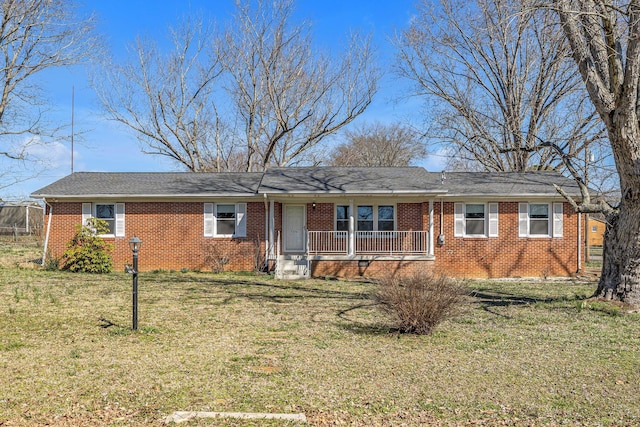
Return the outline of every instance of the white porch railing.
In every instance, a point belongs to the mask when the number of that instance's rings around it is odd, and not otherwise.
[[[321,254],[348,254],[348,231],[307,231],[307,241],[308,253],[316,255]]]
[[[428,242],[429,231],[360,231],[355,233],[355,254],[409,255],[423,255],[428,254],[429,247]],[[349,238],[347,231],[308,231],[308,252],[313,255],[330,254],[341,254],[348,255],[348,244]]]

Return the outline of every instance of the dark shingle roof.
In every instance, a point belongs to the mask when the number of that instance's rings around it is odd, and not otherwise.
[[[574,180],[565,177],[555,171],[539,171],[535,172],[505,172],[501,173],[479,172],[446,172],[444,184],[441,184],[441,173],[431,173],[429,186],[441,186],[445,188],[448,196],[522,196],[526,195],[541,196],[560,196],[553,184],[561,186],[570,196],[580,197],[579,188]]]
[[[409,167],[395,168],[387,167],[373,168],[341,167],[309,167],[307,168],[271,168],[265,174],[259,189],[260,193],[275,194],[346,194],[366,194],[425,193],[430,193],[434,190],[425,186],[428,173],[423,167]]]
[[[570,196],[580,196],[579,190],[574,181],[555,172],[498,173],[480,172],[447,172],[443,183],[441,172],[428,172],[420,167],[388,168],[311,167],[307,168],[273,168],[263,173],[196,173],[184,172],[162,173],[138,173],[76,172],[34,192],[31,197],[43,198],[100,197],[174,197],[256,196],[263,193],[272,194],[381,194],[424,194],[473,197],[559,196],[553,185],[558,183]]]
[[[31,197],[62,197],[85,196],[153,196],[157,197],[166,196],[172,197],[179,196],[255,195],[263,173],[190,173],[186,172],[164,173],[116,173],[94,172],[76,172],[34,192]]]

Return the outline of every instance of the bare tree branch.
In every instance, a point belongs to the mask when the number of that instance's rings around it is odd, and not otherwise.
[[[33,136],[47,137],[54,134],[59,126],[48,124],[44,116],[47,106],[46,97],[35,79],[39,74],[50,68],[73,65],[87,60],[98,51],[98,39],[93,33],[93,17],[79,17],[73,3],[63,0],[4,0],[1,5],[0,28],[0,157],[13,160],[27,160],[27,152],[24,144],[15,137],[25,140]]]
[[[208,55],[214,35],[212,28],[199,20],[187,20],[178,28],[169,30],[173,48],[168,54],[160,54],[154,42],[138,38],[133,49],[135,60],[127,64],[105,66],[100,74],[94,76],[93,83],[108,117],[125,125],[134,131],[143,145],[143,152],[169,157],[192,171],[218,171],[227,169],[218,153],[225,150],[223,137],[225,128],[219,116],[214,101],[216,83],[223,70],[217,58]]]
[[[375,92],[378,76],[368,41],[355,38],[342,59],[325,56],[314,49],[309,26],[305,23],[294,25],[292,21],[293,0],[278,0],[273,2],[259,1],[254,3],[236,2],[237,13],[228,29],[221,36],[195,19],[188,20],[172,34],[174,43],[172,52],[165,55],[151,42],[139,40],[134,48],[135,60],[128,64],[105,67],[107,76],[93,79],[102,103],[109,117],[125,125],[135,132],[146,153],[167,156],[192,171],[261,170],[270,165],[282,166],[297,162],[313,147],[361,114],[370,103]]]
[[[311,49],[313,45],[308,24],[302,23],[295,26],[291,24],[294,1],[281,0],[274,2],[258,1],[256,7],[238,2],[238,12],[233,26],[226,33],[218,54],[232,80],[227,87],[243,125],[239,127],[238,139],[246,142],[246,170],[260,170],[270,165],[285,166],[294,161],[324,139],[352,121],[368,107],[377,89],[378,72],[374,64],[373,53],[368,40],[353,36],[348,49],[341,59],[331,58]]]
[[[441,0],[438,8],[425,0],[410,27],[396,40],[399,51],[397,68],[398,74],[415,82],[414,93],[434,102],[435,108],[432,112],[435,124],[428,135],[433,140],[456,148],[457,161],[463,163],[473,162],[490,171],[522,171],[530,169],[563,169],[562,156],[550,147],[538,147],[538,138],[547,141],[563,141],[564,153],[578,157],[587,147],[587,143],[599,143],[604,129],[586,98],[582,84],[567,58],[570,52],[561,30],[548,15],[529,7],[529,0]]]

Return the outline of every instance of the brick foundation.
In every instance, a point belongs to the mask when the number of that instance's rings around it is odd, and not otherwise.
[[[397,274],[410,274],[414,272],[432,271],[434,266],[434,261],[428,260],[419,261],[413,260],[373,260],[361,262],[353,260],[346,261],[340,260],[315,260],[311,262],[311,276],[316,277],[356,278],[358,277],[369,278],[382,277]]]

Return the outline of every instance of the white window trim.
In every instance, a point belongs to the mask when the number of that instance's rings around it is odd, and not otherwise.
[[[105,201],[106,202],[90,202],[82,203],[82,224],[87,225],[88,219],[96,217],[96,213],[97,205],[114,205],[114,233],[101,234],[100,237],[125,237],[125,203]]]
[[[473,238],[489,238],[498,237],[499,233],[499,204],[496,202],[489,202],[485,203],[481,202],[456,202],[454,205],[454,237]],[[466,207],[468,204],[479,205],[484,205],[484,234],[466,234]]]
[[[381,231],[378,228],[378,208],[381,206],[391,206],[393,209],[393,231],[397,231],[397,205],[393,203],[388,203],[372,204],[363,203],[354,205],[354,214],[353,212],[354,220],[355,232],[374,232]],[[373,230],[358,230],[358,208],[361,206],[372,206],[373,210]],[[336,220],[333,225],[337,225],[337,219]],[[337,212],[333,215],[337,218]],[[345,205],[339,205],[342,206],[347,206]],[[337,210],[337,206],[335,210]]]
[[[563,202],[521,202],[518,204],[519,230],[519,237],[534,238],[563,238]],[[547,219],[548,225],[547,234],[530,234],[530,225],[529,206],[532,204],[547,204],[549,214]]]
[[[351,206],[347,204],[343,204],[335,203],[334,206],[334,231],[338,231],[338,218],[337,211],[339,206],[346,206],[347,210],[347,218],[343,220],[347,222],[347,228],[346,232],[348,229],[350,218],[353,214],[351,211]],[[357,209],[356,205],[354,208]],[[357,217],[356,220],[357,222]]]
[[[238,203],[228,202],[230,203],[223,202],[221,203],[203,203],[203,214],[204,228],[203,233],[205,237],[226,238],[242,238],[246,237],[246,223],[247,203],[243,202]],[[217,205],[235,205],[235,233],[231,234],[217,234]]]

